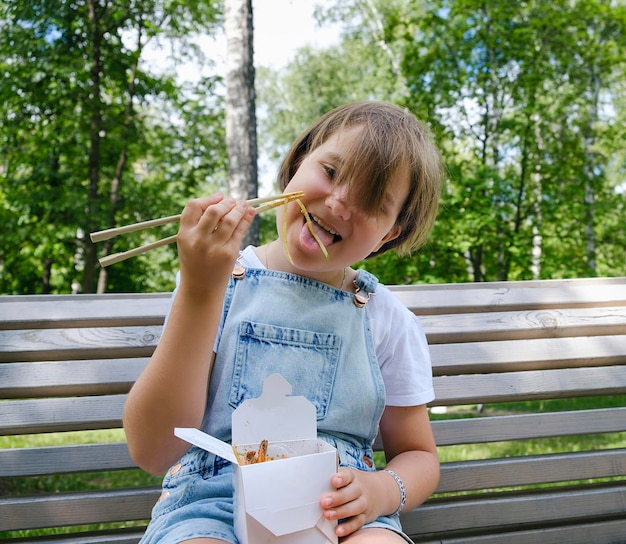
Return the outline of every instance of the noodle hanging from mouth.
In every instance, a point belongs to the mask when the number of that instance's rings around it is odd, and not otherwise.
[[[319,246],[326,259],[330,258],[329,257],[328,251],[316,233],[315,233],[312,220],[308,211],[300,199],[294,199],[299,205],[304,216],[308,227],[311,234],[314,239]]]

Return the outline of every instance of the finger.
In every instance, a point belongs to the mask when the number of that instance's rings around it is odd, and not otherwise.
[[[237,203],[222,216],[212,231],[211,234],[219,240],[226,241],[234,237],[237,238],[240,234],[242,238],[254,217],[254,210],[244,201]]]
[[[206,209],[198,221],[198,227],[205,231],[212,233],[219,229],[224,221],[235,208],[237,204],[235,200],[230,197],[227,197]]]
[[[190,227],[195,226],[208,208],[222,201],[224,198],[223,194],[219,193],[208,196],[189,200],[182,212],[180,222],[181,226],[185,226]]]
[[[363,514],[346,519],[336,526],[335,531],[338,537],[344,537],[353,533],[361,528],[365,523],[365,517]]]
[[[242,211],[243,214],[241,220],[237,225],[234,235],[241,241],[247,232],[255,217],[255,210],[248,205],[243,201]]]

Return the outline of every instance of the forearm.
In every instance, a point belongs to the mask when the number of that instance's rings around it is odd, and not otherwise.
[[[433,494],[439,482],[440,474],[440,468],[437,454],[429,451],[406,451],[393,458],[385,468],[396,473],[404,485],[406,500],[403,510],[410,510],[420,505]],[[384,491],[381,496],[386,504],[381,505],[382,513],[386,515],[394,513],[400,504],[401,494],[398,483],[390,474],[384,473]]]
[[[146,368],[131,389],[124,411],[124,427],[132,457],[139,466],[152,473],[162,473],[189,448],[188,444],[174,437],[173,428],[177,426],[200,426],[205,410],[208,383],[213,356],[213,347],[218,329],[223,297],[220,289],[211,296],[203,299],[181,289],[175,296],[167,324],[160,341]]]

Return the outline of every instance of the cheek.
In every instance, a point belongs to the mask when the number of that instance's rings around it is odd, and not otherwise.
[[[297,203],[296,202],[292,202],[284,206],[279,206],[276,210],[276,227],[279,238],[285,238],[288,226],[292,225],[299,221],[304,219]]]

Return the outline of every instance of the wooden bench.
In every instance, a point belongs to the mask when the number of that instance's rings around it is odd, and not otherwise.
[[[626,542],[626,278],[409,286],[393,288],[398,297],[420,317],[431,345],[437,397],[432,411],[447,407],[449,414],[433,416],[435,436],[443,454],[448,446],[465,445],[469,449],[485,443],[516,444],[525,439],[537,444],[557,436],[590,435],[606,436],[613,446],[580,452],[575,439],[568,451],[510,456],[481,458],[443,463],[439,492],[420,508],[402,515],[405,530],[419,543],[577,543],[592,544]],[[124,397],[157,343],[170,295],[154,294],[110,295],[0,296],[0,437],[101,429],[119,429]],[[14,538],[20,530],[71,526],[66,536],[31,537],[27,541],[136,543],[159,491],[155,486],[110,488],[104,478],[100,489],[66,491],[63,478],[80,473],[133,469],[124,441],[87,443],[79,432],[75,443],[0,449],[0,538]],[[5,485],[23,477],[60,478],[60,492],[23,495]],[[564,408],[515,414],[501,402],[564,399]],[[597,397],[609,407],[576,409],[576,398]],[[84,531],[86,526],[113,522],[137,522],[134,527]]]

